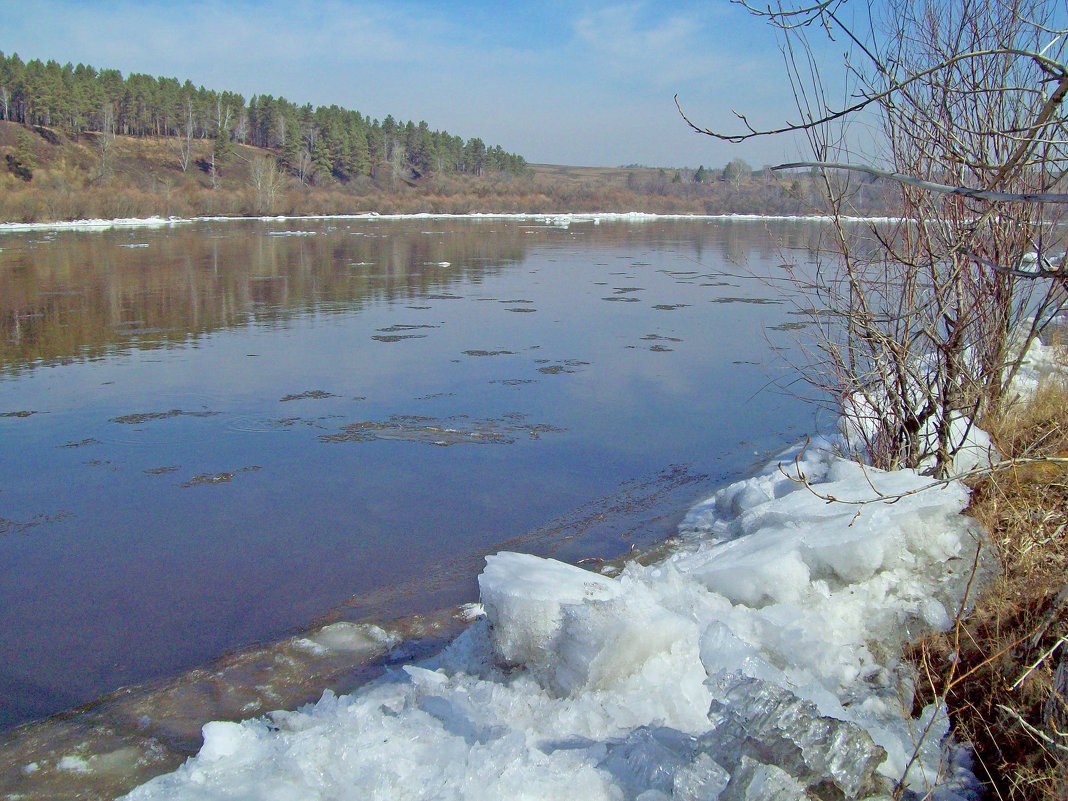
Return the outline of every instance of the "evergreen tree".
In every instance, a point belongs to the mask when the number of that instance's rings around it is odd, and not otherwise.
[[[222,167],[230,161],[234,153],[232,138],[230,132],[225,128],[220,128],[216,133],[213,142],[213,150],[214,162],[218,167]]]
[[[0,54],[0,119],[31,125],[61,128],[76,136],[86,131],[104,134],[102,144],[116,134],[178,138],[179,165],[186,167],[194,139],[212,139],[212,152],[221,164],[228,158],[234,142],[278,150],[277,155],[290,170],[303,158],[312,158],[318,168],[345,181],[393,165],[393,173],[416,173],[464,171],[480,174],[487,170],[502,170],[520,174],[526,169],[525,159],[498,146],[488,147],[477,137],[466,141],[443,131],[432,131],[425,122],[398,121],[390,115],[379,123],[342,107],[299,107],[283,98],[260,94],[246,101],[240,94],[194,86],[190,81],[135,73],[125,77],[117,70],[34,60],[23,64],[17,54]]]

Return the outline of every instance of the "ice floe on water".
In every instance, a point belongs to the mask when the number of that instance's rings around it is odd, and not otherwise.
[[[969,797],[976,787],[959,750],[949,745],[945,710],[931,707],[912,717],[914,675],[899,662],[902,644],[923,631],[948,628],[961,605],[982,535],[976,524],[960,514],[969,499],[963,484],[915,493],[930,480],[911,471],[883,473],[841,458],[824,441],[786,452],[757,474],[723,489],[693,509],[682,525],[677,547],[664,559],[647,567],[633,561],[614,577],[522,553],[491,555],[479,580],[483,615],[435,659],[405,666],[345,697],[328,693],[315,705],[240,723],[209,723],[201,752],[176,771],[135,789],[129,799],[315,799],[713,799],[802,798],[806,792],[830,799],[889,796],[898,781],[917,794],[939,785],[940,798]],[[859,506],[826,501],[871,498],[873,488],[899,501]],[[348,630],[328,634],[348,644]]]
[[[156,216],[145,218],[90,219],[67,221],[22,223],[14,222],[0,223],[0,233],[46,230],[97,231],[118,228],[156,228],[177,225],[192,222],[190,219],[174,217],[161,217]]]

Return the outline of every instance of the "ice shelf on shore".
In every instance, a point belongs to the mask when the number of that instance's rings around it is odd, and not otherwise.
[[[91,219],[45,222],[0,222],[0,234],[39,231],[99,231],[114,228],[155,228],[201,222],[239,222],[253,220],[262,222],[325,221],[335,220],[372,221],[437,219],[448,220],[505,220],[535,222],[555,227],[568,228],[574,223],[626,222],[631,223],[654,222],[665,220],[684,220],[730,222],[745,222],[775,220],[798,222],[828,222],[834,218],[824,215],[703,214],[664,214],[663,213],[633,212],[556,212],[518,213],[496,212],[446,213],[425,212],[384,214],[373,212],[347,214],[262,216],[256,217],[227,216],[122,218],[118,219]],[[896,221],[894,217],[840,217],[843,221],[875,223]],[[307,235],[313,232],[277,232],[277,234]]]
[[[144,218],[85,219],[65,221],[23,223],[19,222],[8,222],[0,223],[0,233],[9,232],[14,233],[21,232],[54,230],[61,231],[82,231],[97,232],[103,230],[118,228],[158,228],[192,222],[187,218],[153,216]]]
[[[491,555],[479,580],[484,615],[434,660],[405,666],[348,696],[328,693],[315,705],[240,723],[209,723],[201,752],[182,767],[131,792],[129,799],[585,799],[698,800],[888,797],[899,780],[914,794],[937,788],[938,799],[974,797],[976,784],[961,750],[951,744],[945,710],[931,707],[912,717],[914,675],[900,663],[901,645],[921,632],[949,627],[963,600],[982,532],[962,512],[969,495],[959,483],[917,493],[930,480],[910,471],[884,473],[835,456],[825,441],[784,453],[758,474],[721,490],[688,514],[672,554],[652,566],[630,563],[614,578],[523,553]],[[827,503],[829,495],[847,501],[873,497],[873,487],[897,503]]]

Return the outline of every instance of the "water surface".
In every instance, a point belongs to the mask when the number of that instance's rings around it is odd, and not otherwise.
[[[780,259],[777,242],[803,244],[808,230],[800,224],[720,221],[586,222],[325,219],[317,220],[201,222],[171,228],[0,235],[0,638],[0,726],[8,726],[79,705],[121,686],[169,676],[235,650],[284,637],[316,621],[388,619],[476,598],[474,580],[485,554],[507,547],[571,560],[612,558],[670,536],[687,505],[813,425],[810,409],[767,385],[781,367],[775,351],[792,343],[794,317],[777,293],[746,271],[773,272]]]

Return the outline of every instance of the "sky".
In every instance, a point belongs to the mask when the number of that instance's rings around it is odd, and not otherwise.
[[[537,3],[478,0],[388,0],[380,3],[357,0],[194,0],[190,2],[135,0],[0,0],[0,52],[33,58],[184,79],[211,89],[281,96],[299,104],[339,105],[375,118],[421,121],[465,138],[476,136],[536,163],[608,166],[719,167],[738,157],[757,167],[804,156],[800,142],[785,136],[732,145],[693,132],[681,118],[672,99],[676,92],[687,115],[702,127],[738,130],[734,108],[758,123],[777,124],[796,117],[775,36],[765,23],[727,0],[635,2],[541,0]]]

